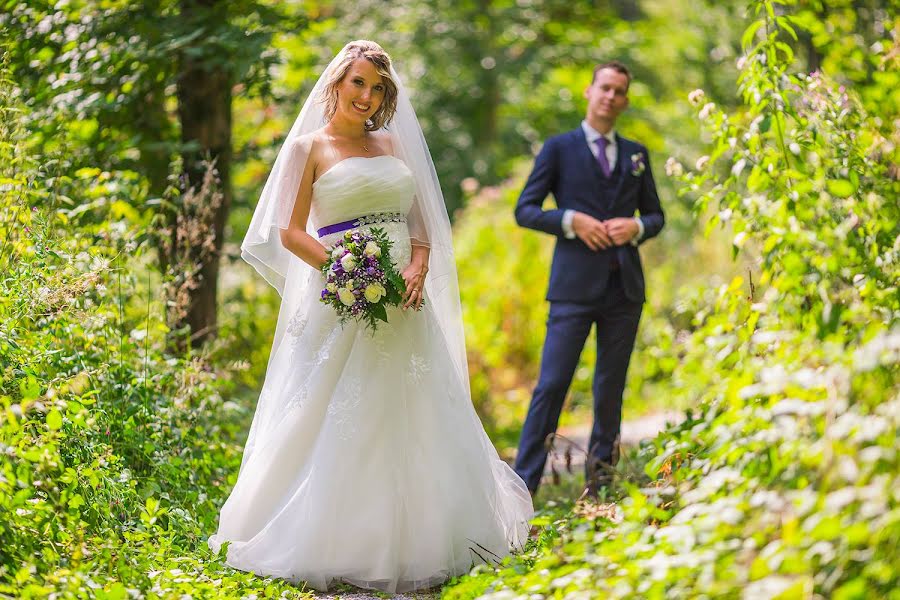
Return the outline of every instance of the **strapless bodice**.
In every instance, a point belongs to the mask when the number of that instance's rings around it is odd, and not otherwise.
[[[375,157],[352,157],[341,160],[319,177],[313,185],[310,220],[314,228],[318,229],[334,224],[380,213],[407,215],[412,207],[415,188],[414,180],[411,172],[403,161],[389,154]],[[384,222],[374,221],[360,226],[363,231],[374,228],[381,228],[394,243],[391,250],[391,257],[400,270],[410,261],[411,250],[407,222],[388,221]],[[322,236],[319,241],[328,247],[342,236],[343,231]]]
[[[403,161],[390,155],[372,157],[351,157],[341,160],[321,175],[313,185],[310,219],[317,229],[328,225],[375,213],[399,213],[406,215],[412,206],[414,191],[414,182],[412,174]]]

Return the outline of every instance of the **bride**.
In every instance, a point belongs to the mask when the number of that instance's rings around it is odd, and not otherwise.
[[[323,592],[338,581],[391,593],[432,587],[483,562],[495,563],[526,542],[533,503],[523,481],[498,456],[471,404],[457,279],[448,219],[433,163],[407,94],[385,51],[372,41],[349,42],[325,69],[289,133],[267,181],[242,246],[242,254],[281,294],[282,302],[266,376],[246,444],[237,481],[221,511],[218,530],[207,542],[215,553],[227,542],[226,563],[238,569],[304,583]],[[391,254],[406,283],[403,307],[388,308],[388,321],[373,332],[351,321],[341,327],[335,310],[319,301],[327,250],[347,229],[381,227],[393,241]]]

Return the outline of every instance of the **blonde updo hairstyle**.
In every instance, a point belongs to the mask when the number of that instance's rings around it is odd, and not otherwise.
[[[390,74],[391,61],[389,56],[380,45],[374,42],[365,40],[358,40],[348,44],[343,58],[333,69],[323,89],[320,100],[324,105],[324,114],[326,121],[330,120],[336,112],[338,96],[337,88],[347,74],[352,63],[358,59],[366,59],[374,65],[378,74],[382,77],[385,88],[384,97],[379,108],[365,124],[365,129],[369,131],[375,131],[390,123],[396,111],[398,91],[396,84]]]

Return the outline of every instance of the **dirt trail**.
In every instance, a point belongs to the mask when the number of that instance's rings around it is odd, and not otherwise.
[[[634,446],[644,439],[652,439],[660,432],[666,429],[667,423],[674,424],[679,423],[683,418],[683,414],[678,412],[661,412],[646,415],[635,419],[622,421],[621,440],[623,446]],[[575,444],[576,448],[587,449],[591,428],[591,423],[559,429],[558,433],[565,438]],[[576,450],[572,452],[572,464],[573,470],[580,469],[584,463],[584,452]],[[565,451],[566,442],[561,440],[558,446],[560,454]],[[549,460],[544,474],[550,474],[551,461]]]

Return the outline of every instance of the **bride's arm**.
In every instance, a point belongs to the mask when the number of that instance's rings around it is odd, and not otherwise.
[[[425,279],[428,269],[428,263],[431,249],[427,246],[417,245],[413,244],[411,248],[411,260],[401,274],[406,284],[406,290],[403,297],[404,301],[403,308],[408,308],[412,306],[417,310],[421,307],[424,296],[423,292]],[[418,290],[417,294],[412,294],[412,290]]]
[[[424,299],[424,285],[430,257],[430,250],[425,229],[415,198],[408,217],[408,224],[410,228],[411,256],[409,264],[401,271],[406,287],[403,297],[403,309],[412,307],[418,310],[421,306]],[[379,142],[384,145],[384,152],[397,157],[390,135],[382,131],[377,133]],[[413,289],[417,292],[413,295]]]
[[[311,206],[312,186],[315,176],[315,168],[316,164],[313,140],[311,136],[304,136],[292,143],[300,145],[294,150],[307,156],[303,173],[287,229],[281,229],[281,242],[285,248],[318,270],[327,262],[328,256],[326,249],[321,243],[306,232],[306,228]]]

